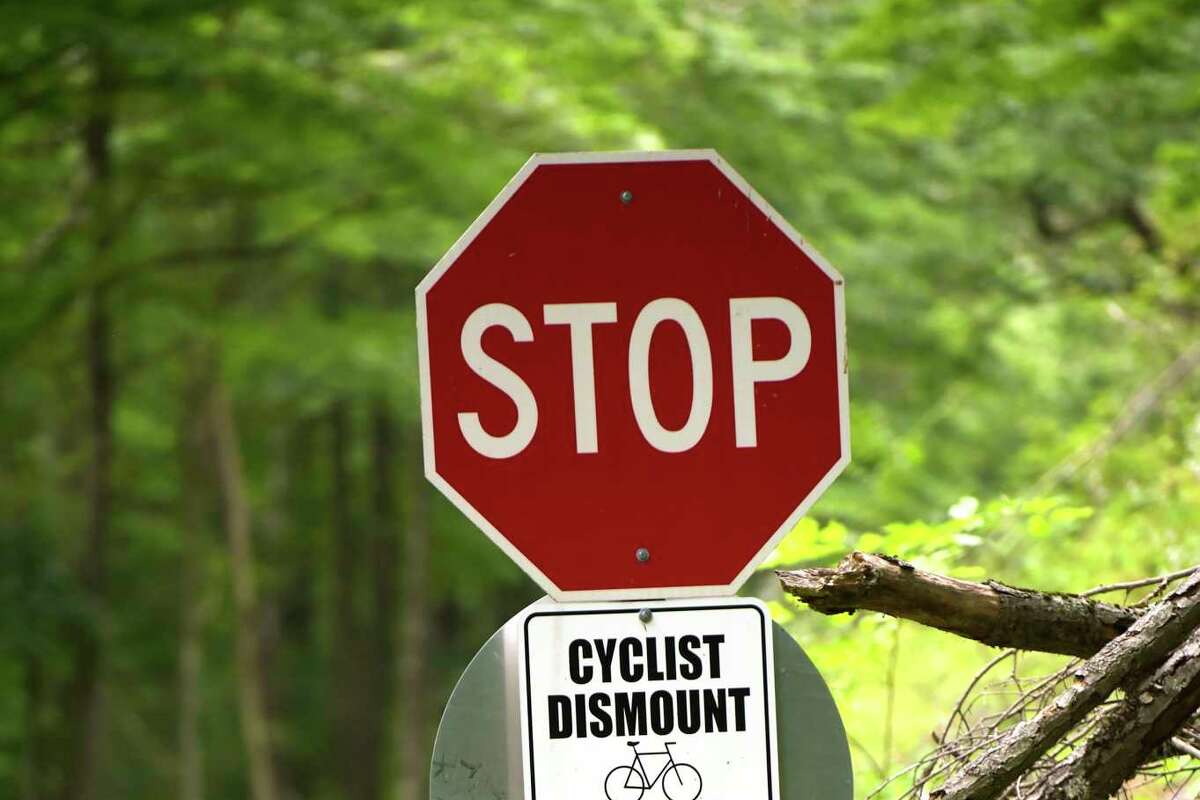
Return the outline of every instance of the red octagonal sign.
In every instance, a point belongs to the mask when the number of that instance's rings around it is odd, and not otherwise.
[[[420,284],[417,299],[426,474],[433,483],[556,599],[655,597],[733,593],[849,461],[842,279],[715,151],[534,155]]]

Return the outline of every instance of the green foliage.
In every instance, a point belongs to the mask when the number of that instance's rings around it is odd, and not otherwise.
[[[833,563],[852,548],[886,551],[953,574],[1069,591],[1200,561],[1200,393],[1194,371],[1166,385],[1157,378],[1198,340],[1200,237],[1200,14],[1180,0],[1113,3],[896,0],[813,1],[377,0],[130,0],[0,4],[0,464],[0,785],[58,789],[66,775],[60,737],[72,726],[56,705],[79,630],[107,642],[104,679],[111,712],[100,786],[104,796],[156,797],[174,794],[181,563],[198,563],[204,601],[202,717],[209,794],[244,796],[246,770],[237,717],[229,570],[213,486],[203,486],[198,542],[184,547],[191,483],[184,473],[190,382],[213,353],[235,403],[247,472],[271,660],[273,735],[289,786],[304,797],[344,797],[329,756],[335,588],[331,405],[349,408],[350,517],[358,533],[371,529],[371,408],[384,407],[400,428],[394,485],[401,518],[412,505],[417,408],[411,288],[533,150],[715,146],[847,276],[854,463],[773,557],[769,567]],[[873,618],[815,618],[769,591],[777,618],[789,624],[829,679],[855,741],[860,793],[919,754],[985,652],[978,646]],[[428,605],[440,629],[427,648],[428,733],[457,674],[487,635],[536,593],[515,567],[446,504],[433,502]],[[115,482],[105,611],[99,615],[80,580],[90,463],[87,302],[98,289],[113,313]],[[87,122],[111,113],[110,172],[99,180],[86,147]],[[111,65],[112,92],[97,89],[98,53]]]

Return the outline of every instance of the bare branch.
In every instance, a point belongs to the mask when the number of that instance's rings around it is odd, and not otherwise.
[[[1136,774],[1148,754],[1172,737],[1172,733],[1191,715],[1200,709],[1200,629],[1196,629],[1171,657],[1117,704],[1103,713],[1090,738],[1066,759],[1060,762],[1041,779],[1033,790],[1025,795],[1028,800],[1074,800],[1078,798],[1096,799],[1109,797]],[[1184,745],[1183,751],[1191,750],[1198,758],[1200,753]]]
[[[985,666],[976,673],[958,700],[946,724],[942,738],[944,740],[948,739],[951,730],[956,718],[962,719],[965,725],[966,719],[963,708],[966,702],[980,682],[994,668],[1003,661],[1009,658],[1015,658],[1018,651],[1011,649],[1006,649],[988,662]]]
[[[40,266],[54,252],[70,231],[76,227],[83,215],[87,193],[92,183],[86,175],[74,181],[69,191],[66,207],[62,215],[32,240],[19,262],[21,269],[27,271]]]
[[[1192,566],[1177,571],[1157,576],[1130,581],[1098,586],[1081,593],[1080,597],[1089,597],[1119,591],[1129,591],[1154,585],[1164,586],[1180,579],[1185,578],[1200,569],[1200,566]]]
[[[1177,750],[1196,759],[1200,760],[1200,750],[1185,741],[1180,737],[1172,737],[1169,741],[1172,746]]]
[[[1153,669],[1200,626],[1200,573],[1196,573],[1165,599],[1151,607],[1124,633],[1109,643],[1073,673],[1075,682],[1052,703],[1044,707],[1033,719],[1015,726],[995,745],[969,763],[931,796],[943,800],[994,800],[1057,742],[1116,690]]]
[[[835,614],[867,609],[910,620],[993,646],[1088,657],[1129,628],[1139,615],[1133,610],[1072,595],[1053,594],[1007,586],[998,582],[974,583],[920,570],[909,563],[891,557],[854,552],[842,560],[836,568],[816,568],[777,573],[784,590],[823,614]]]

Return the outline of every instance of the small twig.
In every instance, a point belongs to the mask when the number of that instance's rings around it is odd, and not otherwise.
[[[1186,779],[1184,779],[1177,789],[1172,795],[1172,800],[1177,800],[1188,785],[1195,776],[1196,772],[1193,770]],[[1169,778],[1168,783],[1169,785]]]
[[[1200,750],[1192,746],[1179,737],[1174,737],[1169,740],[1171,745],[1183,753],[1187,754],[1193,758],[1200,759]]]
[[[917,769],[921,766],[922,762],[916,762],[889,777],[883,782],[867,796],[866,800],[871,800],[878,795],[887,787],[903,776]]]
[[[77,226],[84,212],[84,200],[92,182],[86,174],[72,182],[67,194],[66,208],[60,217],[50,226],[34,238],[19,261],[20,269],[27,272],[41,266],[65,238],[69,232]]]
[[[884,766],[883,775],[890,771],[892,762],[895,715],[895,700],[902,625],[902,621],[896,620],[886,679],[887,693],[886,697],[885,724],[883,742],[883,760]]]
[[[852,747],[858,750],[870,763],[871,769],[881,780],[887,777],[887,771],[881,766],[879,762],[865,745],[853,736],[848,735],[848,740]]]
[[[956,717],[962,718],[964,726],[969,725],[963,713],[963,706],[981,680],[995,667],[1007,658],[1016,656],[1016,649],[1008,649],[989,661],[972,679],[956,704],[946,724],[942,738],[944,740],[948,739]]]
[[[1200,568],[1199,564],[1174,572],[1152,577],[1129,581],[1098,586],[1080,593],[1080,596],[1087,597],[1118,591],[1129,591],[1157,584],[1164,585],[1187,577]]]

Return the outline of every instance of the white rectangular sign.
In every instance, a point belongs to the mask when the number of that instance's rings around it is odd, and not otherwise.
[[[774,680],[771,624],[765,607],[758,600],[739,598],[593,604],[541,602],[529,608],[520,624],[520,695],[526,800],[778,800]]]

